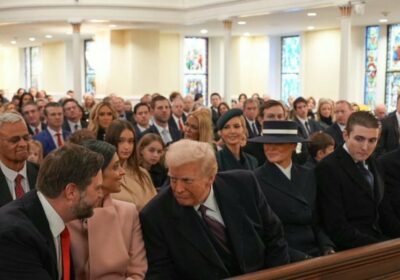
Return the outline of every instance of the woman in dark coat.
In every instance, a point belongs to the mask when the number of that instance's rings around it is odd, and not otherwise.
[[[295,122],[289,121],[269,121],[264,123],[263,135],[249,140],[249,141],[264,144],[264,152],[268,161],[254,171],[262,189],[272,209],[278,216],[283,224],[285,235],[290,248],[289,252],[292,262],[300,261],[311,257],[324,255],[334,253],[334,244],[324,232],[320,226],[316,203],[316,184],[313,171],[296,164],[292,160],[292,154],[295,150],[298,142],[305,142],[306,140],[298,136],[298,126]]]
[[[242,110],[236,108],[230,110],[220,117],[217,123],[218,132],[224,144],[223,149],[217,152],[218,170],[223,171],[237,169],[253,170],[259,165],[255,157],[242,151],[242,147],[246,144],[247,136],[247,131],[244,117],[242,115]]]

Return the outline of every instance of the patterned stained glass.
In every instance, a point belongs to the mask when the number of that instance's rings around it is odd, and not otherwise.
[[[208,93],[207,89],[208,77],[208,38],[192,37],[186,37],[184,40],[184,75],[183,94],[185,95],[190,94],[195,95],[196,93],[200,93],[204,95],[204,100],[208,100]]]
[[[386,91],[385,102],[390,112],[396,108],[396,103],[397,95],[400,94],[400,24],[389,25],[388,40],[387,67],[386,80]]]
[[[85,51],[84,55],[85,59],[85,91],[92,94],[95,94],[96,90],[96,74],[94,66],[94,62],[95,58],[94,52],[95,44],[93,40],[85,40]]]
[[[364,100],[364,104],[371,106],[372,108],[376,106],[377,83],[377,74],[378,56],[378,52],[379,34],[380,30],[379,26],[370,26],[366,28],[366,63],[365,70],[366,68],[365,77],[365,85]]]
[[[290,37],[283,37],[281,43],[282,43],[281,48],[281,100],[287,103],[289,97],[291,96],[296,97],[300,96],[300,79],[299,75],[300,69],[300,36],[292,36]]]

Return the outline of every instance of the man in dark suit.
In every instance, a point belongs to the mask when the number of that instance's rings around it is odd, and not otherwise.
[[[246,122],[246,125],[248,133],[248,138],[252,138],[260,135],[261,133],[261,125],[257,122],[257,117],[259,113],[259,104],[257,100],[252,99],[248,99],[244,102],[243,107],[243,114],[245,118]]]
[[[218,173],[215,153],[209,144],[185,139],[171,145],[166,155],[166,162],[169,168],[170,184],[142,210],[140,214],[149,267],[146,277],[152,279],[220,279],[251,272],[288,263],[289,259],[286,242],[283,238],[282,224],[269,207],[252,172],[241,170]]]
[[[116,96],[112,96],[111,98],[111,102],[114,108],[117,112],[119,117],[119,119],[124,120],[131,122],[132,122],[133,118],[133,113],[129,111],[125,111],[124,100],[122,97]]]
[[[183,107],[184,105],[181,96],[177,96],[172,102],[171,109],[171,115],[168,122],[169,127],[173,127],[174,129],[179,130],[183,137],[185,122],[186,124],[186,117],[183,113]]]
[[[150,106],[149,104],[140,102],[134,106],[133,113],[134,122],[132,122],[135,131],[135,135],[138,139],[142,132],[143,132],[150,127],[150,121],[151,115],[150,110]]]
[[[40,141],[43,147],[43,155],[45,156],[54,149],[62,147],[70,135],[70,132],[62,129],[63,121],[64,120],[63,115],[63,111],[62,107],[59,103],[53,102],[49,102],[45,107],[45,116],[47,124],[47,128],[43,131],[32,138],[39,141]]]
[[[384,155],[379,159],[379,161],[382,167],[383,173],[383,177],[388,194],[390,198],[392,207],[399,220],[400,218],[400,147]]]
[[[308,108],[306,99],[302,97],[297,97],[293,103],[293,107],[295,111],[295,116],[293,120],[299,125],[299,136],[300,136],[304,139],[308,139],[310,135],[314,133],[322,130],[322,127],[315,121],[311,119],[308,119]]]
[[[153,119],[154,123],[150,127],[141,134],[138,140],[145,134],[150,133],[154,133],[160,135],[165,145],[168,145],[173,142],[180,140],[182,136],[181,132],[174,127],[172,127],[167,123],[171,115],[171,111],[170,104],[167,98],[160,95],[153,98],[151,102],[151,107],[153,111]]]
[[[370,112],[354,112],[349,118],[344,133],[345,144],[339,147],[335,151],[320,162],[315,169],[318,187],[318,196],[320,211],[326,231],[339,249],[347,249],[387,240],[388,238],[400,237],[400,223],[394,214],[379,168],[371,155],[376,147],[379,135],[379,122]]]
[[[215,92],[210,95],[211,107],[210,106],[212,117],[212,122],[214,127],[216,127],[217,122],[220,116],[218,111],[218,107],[221,102],[221,96],[216,92]]]
[[[38,105],[34,102],[33,101],[26,104],[22,107],[22,112],[21,112],[27,125],[28,131],[30,135],[36,135],[38,134],[46,128],[46,124],[40,121],[41,117],[41,113],[40,113]]]
[[[352,106],[348,101],[344,100],[340,100],[335,103],[335,107],[334,111],[336,122],[333,124],[324,131],[334,138],[335,142],[335,148],[341,147],[344,143],[343,132],[345,128],[348,119],[352,112],[353,111]]]
[[[93,215],[93,209],[100,201],[103,195],[101,187],[102,178],[100,172],[103,160],[102,156],[78,145],[67,145],[45,158],[38,175],[37,190],[32,190],[20,199],[13,201],[0,209],[0,279],[44,279],[48,280],[61,279],[74,279],[73,262],[70,256],[69,233],[64,224],[72,220],[88,218]]]
[[[29,134],[24,120],[19,114],[11,113],[4,113],[0,115],[0,207],[8,203],[17,198],[21,197],[30,190],[35,188],[37,175],[39,168],[36,164],[26,161],[29,155],[28,148]]]
[[[377,156],[382,155],[395,149],[399,147],[400,141],[399,124],[400,126],[400,95],[398,95],[397,102],[397,107],[395,111],[390,113],[387,117],[382,120],[382,126],[381,135],[378,144],[377,150],[376,152]]]
[[[79,104],[75,99],[69,98],[70,99],[65,99],[62,104],[64,116],[64,120],[62,129],[68,131],[72,133],[83,128],[86,128],[87,126],[88,125],[86,121],[82,119],[83,114],[83,110]]]

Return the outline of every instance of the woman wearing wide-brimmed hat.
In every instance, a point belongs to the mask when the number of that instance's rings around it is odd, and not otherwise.
[[[258,165],[256,158],[242,151],[242,146],[246,143],[247,135],[246,123],[241,109],[236,108],[230,110],[218,119],[217,124],[218,132],[224,143],[223,149],[217,152],[218,171],[223,171],[237,169],[254,170]]]
[[[318,219],[316,201],[316,185],[313,171],[296,164],[292,160],[292,155],[296,148],[296,144],[308,141],[298,136],[298,126],[295,122],[289,121],[269,121],[264,123],[262,136],[250,139],[251,142],[260,143],[264,144],[264,152],[268,160],[266,163],[255,170],[255,174],[266,197],[271,207],[281,220],[284,227],[285,235],[290,248],[289,252],[291,257],[292,262],[299,261],[315,256],[319,256],[329,254],[334,252],[334,244],[324,232],[320,226]]]

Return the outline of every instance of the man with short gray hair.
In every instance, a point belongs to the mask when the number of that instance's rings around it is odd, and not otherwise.
[[[150,279],[221,279],[289,263],[287,243],[284,239],[281,222],[271,210],[252,172],[244,170],[239,170],[217,173],[217,163],[212,146],[206,143],[184,139],[170,145],[166,155],[166,163],[169,168],[170,184],[142,210],[140,214],[149,267],[146,277]]]
[[[35,188],[35,184],[39,168],[36,164],[26,161],[29,155],[28,150],[28,142],[30,137],[26,123],[21,115],[9,112],[0,115],[0,207],[15,199],[22,197],[28,191]]]

